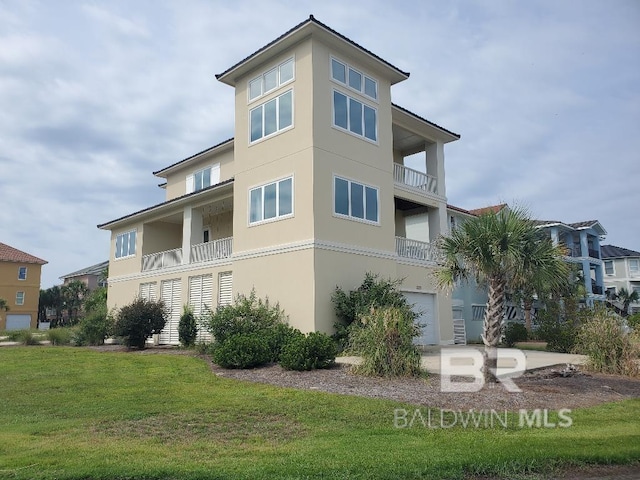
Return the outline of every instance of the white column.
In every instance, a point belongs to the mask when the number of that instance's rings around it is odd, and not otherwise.
[[[189,264],[190,262],[191,245],[195,244],[202,243],[202,232],[203,228],[201,211],[188,206],[184,208],[183,219],[182,255],[182,264]]]
[[[431,175],[437,178],[437,194],[446,198],[445,178],[444,155],[444,144],[439,141],[437,143],[426,145],[427,167],[427,174]]]

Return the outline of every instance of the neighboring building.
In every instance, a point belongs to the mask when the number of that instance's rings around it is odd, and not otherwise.
[[[166,201],[98,226],[112,232],[108,287],[109,308],[125,305],[137,295],[163,299],[172,312],[170,321],[160,337],[161,343],[177,343],[177,323],[184,304],[191,303],[196,313],[231,302],[233,294],[251,292],[280,302],[293,326],[304,331],[332,331],[335,316],[330,298],[336,287],[357,288],[369,271],[404,280],[401,287],[408,299],[419,308],[424,326],[420,344],[451,344],[454,340],[451,297],[438,291],[432,274],[438,254],[432,242],[448,231],[444,165],[444,144],[457,140],[459,136],[391,102],[391,86],[407,79],[410,75],[311,17],[216,77],[235,89],[235,137],[153,173],[165,180]],[[421,152],[425,161],[420,171],[405,167],[404,159]]]
[[[74,280],[80,281],[86,285],[89,290],[93,290],[99,287],[107,285],[107,280],[105,276],[105,273],[109,265],[109,260],[100,263],[59,277],[65,285]]]
[[[557,221],[536,221],[539,227],[549,232],[554,244],[561,244],[567,247],[567,254],[565,258],[568,262],[579,265],[582,272],[587,305],[593,305],[594,301],[605,301],[604,286],[603,263],[601,256],[600,242],[607,233],[598,220],[594,220],[571,223],[565,223]]]
[[[41,266],[49,262],[0,242],[0,297],[6,300],[9,308],[8,312],[0,312],[0,330],[11,330],[37,327],[38,309],[41,275]]]
[[[629,292],[637,291],[640,295],[640,252],[611,245],[603,245],[601,248],[602,259],[604,264],[604,281],[605,291],[608,297],[612,297],[619,292],[621,288],[625,288]],[[635,302],[630,305],[631,314],[640,312],[640,302]]]

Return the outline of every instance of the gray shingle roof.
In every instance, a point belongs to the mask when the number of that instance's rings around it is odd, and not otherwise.
[[[108,260],[98,264],[90,266],[80,270],[58,277],[61,279],[76,277],[86,275],[100,275],[109,264]]]
[[[610,258],[633,257],[640,257],[640,252],[635,251],[624,248],[611,245],[601,245],[601,254],[603,259]]]

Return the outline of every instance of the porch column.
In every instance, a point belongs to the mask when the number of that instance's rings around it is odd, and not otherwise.
[[[592,290],[591,278],[590,263],[588,260],[583,260],[582,263],[582,268],[584,279],[584,285],[586,290],[587,296],[588,296],[592,295],[593,291]]]
[[[602,293],[604,293],[604,276],[603,265],[601,264],[596,264],[595,267],[595,277],[596,285],[602,288]]]
[[[182,253],[182,264],[189,264],[190,262],[191,245],[195,244],[202,243],[202,238],[201,238],[203,226],[202,219],[202,215],[200,210],[188,206],[184,208],[183,219]]]
[[[437,194],[443,197],[446,197],[445,181],[444,152],[444,144],[439,141],[435,143],[426,145],[426,150],[427,174],[434,176],[437,180]]]
[[[581,257],[589,258],[587,233],[583,230],[584,231],[580,231],[580,239],[581,253]]]
[[[558,228],[556,227],[551,227],[550,232],[553,245],[553,246],[557,246],[559,243]]]

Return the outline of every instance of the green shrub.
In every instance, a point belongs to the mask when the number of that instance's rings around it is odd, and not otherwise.
[[[280,359],[280,363],[283,368],[290,370],[296,370],[300,371],[307,370],[328,368],[334,365],[337,352],[337,348],[335,342],[330,336],[320,332],[313,332],[305,336],[301,334],[295,335],[284,345]]]
[[[123,339],[123,343],[130,347],[145,348],[146,340],[154,334],[159,334],[165,325],[168,314],[163,301],[159,300],[150,300],[137,298],[130,304],[124,306],[118,311],[114,328],[114,334]]]
[[[295,329],[288,325],[283,323],[279,323],[263,333],[263,336],[267,342],[271,353],[270,358],[270,362],[276,363],[280,362],[282,353],[284,346],[292,340],[301,336],[304,336],[299,330]]]
[[[185,347],[189,347],[194,346],[198,331],[198,327],[196,319],[193,313],[193,309],[189,305],[185,305],[183,309],[183,313],[180,319],[178,329],[180,343]]]
[[[352,327],[357,328],[361,326],[361,319],[370,313],[373,308],[392,307],[401,309],[406,316],[412,316],[414,321],[418,315],[413,312],[406,298],[398,289],[402,280],[381,279],[379,275],[368,272],[362,284],[355,290],[345,293],[340,287],[336,288],[331,298],[338,321],[334,325],[336,332],[333,336],[342,351],[348,344],[349,331]]]
[[[39,335],[35,334],[34,331],[27,329],[22,330],[16,330],[8,332],[8,337],[9,341],[18,342],[23,345],[39,345]]]
[[[262,334],[271,330],[286,320],[284,313],[280,308],[279,304],[271,305],[268,299],[263,300],[256,297],[255,290],[247,297],[241,294],[237,296],[232,305],[218,307],[215,312],[211,312],[203,318],[203,323],[212,334],[217,344],[223,344],[229,337],[241,334]]]
[[[114,320],[107,310],[106,305],[100,305],[89,311],[85,317],[81,319],[75,330],[73,341],[76,345],[100,345],[104,344],[104,340],[113,334],[114,330]]]
[[[528,337],[528,333],[526,329],[525,325],[517,322],[511,322],[503,326],[503,344],[509,348],[513,348],[517,342],[522,342],[527,341]]]
[[[640,367],[638,363],[640,356],[640,335],[636,332],[630,334],[624,333],[622,319],[602,308],[598,308],[593,313],[592,317],[581,326],[578,331],[575,346],[575,351],[588,356],[588,366],[595,371],[612,374],[635,376],[640,375]]]
[[[415,316],[407,313],[406,308],[388,307],[374,310],[362,319],[363,327],[350,331],[349,344],[351,349],[361,355],[362,363],[353,369],[357,373],[373,376],[418,376],[421,372],[420,364],[421,356],[419,351],[412,341],[418,336],[420,331],[419,327],[415,322]]]
[[[627,325],[637,332],[640,332],[640,313],[636,313],[636,314],[628,316],[626,319]]]
[[[258,334],[239,334],[226,338],[224,342],[215,346],[212,357],[213,362],[224,368],[251,368],[264,365],[269,362],[271,355],[267,341]]]
[[[52,345],[68,345],[71,343],[74,336],[74,328],[66,327],[56,328],[50,329],[46,331],[46,336]]]

